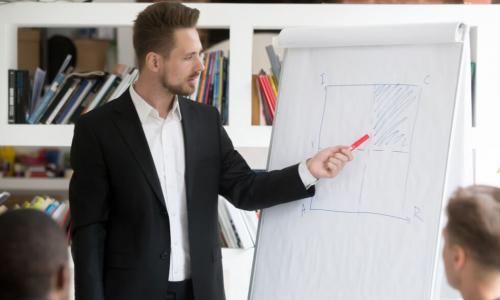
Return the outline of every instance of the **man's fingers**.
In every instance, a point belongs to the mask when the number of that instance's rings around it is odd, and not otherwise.
[[[342,161],[342,162],[346,162],[349,161],[349,157],[345,154],[342,152],[338,152],[336,153],[335,153],[333,157],[338,159]]]
[[[351,152],[350,147],[346,148],[343,148],[339,151],[343,154],[347,156],[349,161],[353,160],[352,151]]]
[[[336,153],[340,152],[344,149],[349,149],[349,146],[341,145],[337,146],[327,148],[327,152],[328,156],[332,156]]]
[[[336,173],[338,170],[337,164],[336,166],[333,162],[328,162],[327,165],[327,169],[332,173]]]
[[[335,157],[330,157],[328,160],[328,162],[332,163],[337,166],[338,169],[342,168],[345,163],[344,161]]]
[[[340,146],[336,146],[325,149],[325,151],[326,152],[322,153],[328,157],[337,156],[338,159],[344,160],[338,155],[342,155],[346,157],[348,159],[345,161],[351,161],[353,158],[352,153],[349,146],[346,146],[342,145]]]

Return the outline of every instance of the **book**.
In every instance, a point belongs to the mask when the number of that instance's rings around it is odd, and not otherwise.
[[[213,72],[212,76],[211,87],[211,91],[209,101],[208,99],[209,104],[219,109],[219,113],[220,112],[221,112],[220,108],[218,106],[217,100],[219,95],[218,96],[219,90],[218,92],[219,84],[219,74],[222,70],[221,71],[222,67],[220,64],[220,58],[222,55],[222,51],[218,50],[219,51],[215,51],[214,58]]]
[[[221,226],[222,232],[224,236],[227,243],[228,247],[233,248],[238,248],[238,241],[236,235],[232,226],[230,220],[227,209],[224,203],[226,200],[220,197],[219,196],[218,205],[218,210],[219,222]]]
[[[245,220],[240,210],[233,206],[231,203],[224,199],[223,203],[226,207],[233,226],[239,241],[238,247],[245,249],[251,248],[255,246],[254,242],[256,237],[252,237],[250,233],[247,228],[247,225],[245,224]]]
[[[106,92],[102,100],[98,105],[99,106],[100,106],[112,100],[111,97],[114,93],[120,84],[122,80],[121,78],[117,76],[112,83],[110,87]]]
[[[82,114],[86,111],[88,106],[92,103],[106,81],[107,80],[106,76],[101,76],[103,77],[97,77],[95,82],[88,95],[82,100],[80,104],[74,111],[66,122],[65,124],[70,123],[75,123],[78,118]]]
[[[68,206],[69,202],[66,200],[65,200],[60,203],[60,204],[54,211],[52,214],[52,218],[57,221],[60,225],[61,223],[61,221],[64,217],[66,211],[69,207]]]
[[[271,70],[274,76],[279,79],[281,68],[281,64],[277,55],[276,54],[272,45],[269,45],[265,47],[271,66]]]
[[[49,205],[48,205],[44,212],[48,215],[51,216],[52,214],[60,204],[60,202],[58,201],[54,201]]]
[[[254,244],[256,243],[256,239],[257,235],[259,221],[258,216],[258,212],[254,211],[250,211],[240,210],[245,220],[245,225],[246,225],[250,235],[253,240]]]
[[[267,81],[267,76],[265,75],[258,75],[259,85],[259,87],[263,96],[267,109],[270,119],[271,123],[271,125],[274,118],[275,112],[273,107],[272,94],[270,87],[268,87],[266,83]]]
[[[83,83],[80,86],[80,88],[76,95],[71,98],[68,102],[62,109],[60,113],[56,118],[55,123],[58,124],[66,124],[69,119],[73,113],[79,106],[81,103],[89,93],[92,87],[96,81],[95,79],[84,79]]]
[[[209,60],[209,53],[204,53],[204,70],[203,70],[199,80],[198,89],[198,93],[196,99],[197,102],[201,103],[203,100],[203,96],[205,89],[205,85],[207,73],[207,67]]]
[[[211,52],[209,55],[209,60],[207,70],[207,76],[205,84],[204,93],[203,100],[202,98],[202,103],[207,104],[208,104],[208,101],[210,93],[210,88],[212,81],[214,62],[214,60],[215,52]]]
[[[121,95],[127,91],[130,86],[134,84],[134,83],[137,79],[139,75],[139,71],[137,68],[133,68],[133,69],[127,78],[126,82],[125,83],[122,88],[117,97],[121,96]]]
[[[132,73],[137,69],[133,68],[129,69],[131,70],[126,70],[129,72],[124,72],[124,73],[120,75],[121,79],[122,79],[120,83],[109,98],[109,100],[113,100],[119,97],[125,90],[129,85],[130,83],[130,78],[132,77]]]
[[[219,55],[220,51],[216,51],[216,53],[214,59],[214,72],[213,76],[212,89],[213,93],[210,96],[210,104],[218,109],[220,113],[221,109],[218,105],[217,98],[218,100],[219,92],[219,75],[221,71],[222,66],[220,66],[220,62]]]
[[[53,99],[53,97],[57,90],[59,86],[63,81],[65,77],[65,72],[68,67],[70,62],[72,58],[72,55],[68,54],[62,64],[48,90],[43,97],[39,105],[35,109],[31,115],[29,116],[28,123],[33,124],[38,123],[40,119],[45,112],[45,111],[50,104]]]
[[[16,71],[12,69],[8,70],[8,123],[10,124],[14,124],[15,122],[15,107],[16,79]]]
[[[224,58],[223,63],[224,61],[223,70],[224,70],[223,75],[223,89],[222,104],[222,121],[223,125],[227,125],[229,121],[229,115],[228,117],[229,108],[228,110],[229,100],[229,82],[228,80],[229,60],[228,58]]]
[[[41,123],[50,124],[57,123],[56,119],[58,118],[59,114],[63,112],[68,102],[74,103],[73,98],[75,92],[78,93],[75,97],[77,97],[82,90],[81,85],[84,79],[94,78],[98,78],[104,76],[106,72],[100,71],[91,71],[93,72],[77,73],[71,73],[66,76],[64,82],[60,86],[55,95],[53,100],[40,120]]]
[[[274,118],[276,107],[276,96],[274,91],[271,85],[268,75],[263,75],[262,77],[265,90],[266,90],[266,94],[269,96],[272,110],[271,111],[273,115],[273,119]]]
[[[267,125],[272,125],[272,121],[269,104],[266,100],[265,92],[264,91],[260,81],[257,74],[257,85],[256,83],[257,92],[261,105],[262,114],[264,118],[266,126]]]
[[[252,75],[252,111],[251,124],[254,125],[260,125],[260,103],[258,85],[257,75]]]
[[[83,113],[85,113],[93,109],[98,106],[105,96],[106,93],[110,88],[114,81],[117,76],[118,75],[112,74],[108,74],[108,75],[104,83],[95,96],[91,103],[84,109]]]
[[[32,114],[36,107],[39,103],[41,99],[41,94],[44,84],[46,75],[46,71],[43,70],[39,68],[37,68],[34,75],[33,84],[29,109],[29,114]]]
[[[201,76],[203,72],[203,70],[200,74],[200,77],[199,75],[198,80],[192,95],[190,97],[192,100],[196,101],[199,90],[201,80]],[[200,56],[201,61],[204,61],[205,59],[205,55],[203,52]]]
[[[8,192],[5,191],[0,193],[0,204],[2,204],[8,200],[8,198],[12,195]]]
[[[47,124],[51,124],[59,112],[73,94],[77,87],[79,86],[81,79],[79,78],[74,77],[72,81],[71,80],[71,84],[60,100],[51,112],[49,116],[45,121],[44,123]]]
[[[225,73],[224,64],[224,56],[222,52],[219,58],[219,59],[219,61],[220,69],[218,81],[219,86],[218,87],[218,91],[219,91],[217,100],[219,111],[221,114],[223,111],[222,99],[224,92],[224,88],[223,90],[224,84],[223,86],[224,76],[224,71]]]
[[[269,82],[272,89],[273,94],[275,99],[277,98],[278,94],[278,89],[274,75],[267,75],[268,79],[268,83]]]
[[[74,79],[74,77],[66,76],[63,81],[59,86],[52,99],[42,115],[39,119],[38,123],[42,123],[45,124],[47,119],[49,118],[52,112],[56,107],[61,100],[66,94],[66,93],[73,83]]]
[[[14,105],[15,105],[14,111],[15,113],[15,124],[25,124],[26,122],[29,104],[30,94],[30,85],[29,70],[15,70],[16,78],[16,89]]]

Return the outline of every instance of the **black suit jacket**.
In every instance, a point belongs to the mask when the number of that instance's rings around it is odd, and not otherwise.
[[[128,91],[119,98],[82,116],[76,124],[71,151],[71,162],[74,172],[70,185],[70,201],[72,221],[72,249],[75,266],[75,291],[77,300],[158,300],[166,298],[171,243],[168,214],[153,160],[138,116]],[[217,210],[218,194],[223,195],[239,208],[253,210],[263,208],[313,195],[314,187],[306,191],[298,174],[298,165],[279,170],[260,174],[254,173],[233,146],[221,123],[218,111],[214,108],[179,97],[185,148],[185,176],[192,278],[195,300],[215,300],[224,299],[223,280]]]

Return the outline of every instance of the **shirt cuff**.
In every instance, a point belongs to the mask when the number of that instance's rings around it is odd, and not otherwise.
[[[304,161],[300,163],[298,169],[299,175],[306,189],[310,189],[309,188],[317,183],[318,179],[313,176],[308,169],[306,163],[306,161]]]

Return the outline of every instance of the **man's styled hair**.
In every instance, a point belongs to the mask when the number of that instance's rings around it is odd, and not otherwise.
[[[485,186],[477,185],[459,189],[450,200],[447,208],[448,222],[446,229],[451,243],[462,245],[475,261],[487,269],[500,271],[500,188],[489,186]]]
[[[181,28],[191,28],[196,26],[199,16],[199,10],[191,8],[177,2],[172,2],[162,1],[149,6],[137,16],[133,29],[133,42],[139,69],[142,69],[146,55],[150,52],[156,52],[162,55],[167,58],[175,44],[174,35],[175,30]]]
[[[68,260],[67,245],[64,232],[56,222],[42,212],[32,209],[20,209],[6,212],[0,216],[0,299],[45,299],[49,292],[52,283],[52,279],[62,267],[66,265]]]

